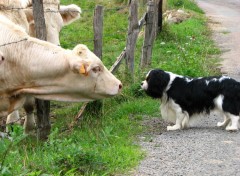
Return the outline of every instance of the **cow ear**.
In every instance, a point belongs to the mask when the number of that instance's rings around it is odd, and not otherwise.
[[[81,44],[78,44],[78,45],[74,47],[73,52],[75,54],[79,56],[84,57],[86,58],[88,49],[85,45]]]
[[[63,20],[65,26],[66,25],[67,25],[75,21],[80,18],[80,14],[82,13],[81,8],[74,4],[70,4],[72,5],[66,5],[68,6],[61,5],[59,10]]]
[[[89,67],[89,63],[84,62],[86,63],[80,62],[82,63],[78,62],[74,62],[76,63],[72,63],[71,68],[74,73],[86,76],[88,76]]]
[[[33,10],[29,8],[25,8],[27,9],[24,9],[24,12],[27,18],[28,23],[30,24],[34,23],[33,12]]]

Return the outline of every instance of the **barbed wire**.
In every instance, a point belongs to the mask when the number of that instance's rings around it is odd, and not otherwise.
[[[16,41],[3,44],[0,45],[0,47],[6,46],[9,45],[19,43],[27,40],[29,39],[26,38]],[[0,96],[0,98],[1,98],[1,97]]]
[[[20,10],[33,9],[29,7],[30,8],[24,8],[18,7],[20,8],[16,7],[1,7],[0,5],[0,10],[5,10],[9,11]],[[49,13],[49,12],[54,13],[60,13],[64,11],[58,10],[45,9],[44,12]],[[70,12],[68,13],[72,12],[76,13],[80,13],[80,11],[74,10],[65,10],[65,12]]]
[[[14,7],[8,6],[10,7],[5,6],[1,6],[0,4],[0,10],[9,10],[7,11],[16,10],[21,10],[32,9],[32,7]],[[113,10],[117,11],[125,8],[128,8],[128,6],[121,6],[123,7],[109,8],[103,10],[106,11],[115,11]],[[44,12],[49,13],[49,12],[52,13],[60,13],[64,11],[59,10],[53,10],[46,8],[45,8]],[[94,11],[94,9],[82,9],[82,12],[87,12]],[[79,11],[75,10],[65,10],[65,12],[69,12],[80,13]]]

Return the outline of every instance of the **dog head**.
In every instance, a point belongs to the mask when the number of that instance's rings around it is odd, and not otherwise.
[[[146,76],[146,79],[141,83],[141,87],[147,94],[153,98],[161,98],[163,94],[163,93],[167,87],[170,80],[170,74],[162,70],[158,69],[153,69],[155,70],[150,70]]]

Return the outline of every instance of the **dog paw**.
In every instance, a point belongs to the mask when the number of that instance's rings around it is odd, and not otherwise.
[[[218,122],[217,125],[218,127],[222,127],[226,124],[223,122]]]
[[[238,131],[238,128],[229,126],[227,126],[226,129],[228,131]]]
[[[179,126],[175,125],[173,126],[167,126],[167,131],[179,130],[181,128]]]

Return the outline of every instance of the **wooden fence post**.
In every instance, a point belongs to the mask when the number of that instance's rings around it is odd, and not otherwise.
[[[50,118],[49,113],[50,115],[50,101],[45,101],[38,99],[36,99],[37,117],[37,134],[40,139],[46,139],[50,133],[51,127]],[[33,15],[35,24],[36,36],[38,38],[42,40],[47,40],[46,26],[45,22],[43,4],[43,0],[32,0],[33,8]]]
[[[97,5],[94,12],[93,26],[94,34],[94,52],[101,60],[102,58],[102,47],[103,23],[103,6]],[[86,113],[92,115],[90,116],[101,117],[102,115],[102,110],[103,104],[101,100],[96,100],[98,101],[94,101],[87,104],[85,108],[86,108]]]
[[[134,56],[136,44],[139,32],[138,17],[138,0],[132,0],[131,2],[129,15],[129,19],[128,34],[126,48],[126,62],[128,69],[130,72],[132,79],[134,76]]]
[[[163,15],[163,0],[159,0],[158,5],[157,3],[158,7],[158,19],[157,30],[157,34],[161,32],[162,31],[162,27]]]
[[[141,63],[140,63],[142,68],[151,64],[152,49],[154,40],[155,38],[156,27],[156,23],[154,21],[154,2],[151,0],[149,0],[148,4],[146,20],[145,33],[144,41],[142,49],[142,52]]]
[[[97,5],[94,12],[94,19],[93,23],[94,31],[94,52],[101,60],[102,58],[102,42],[103,44],[102,40],[103,36],[102,38],[103,32],[103,6]]]

